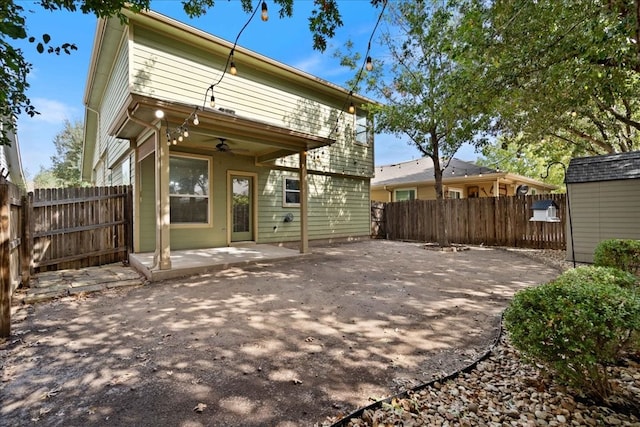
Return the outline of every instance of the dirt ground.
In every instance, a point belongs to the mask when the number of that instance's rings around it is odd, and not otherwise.
[[[500,315],[515,291],[553,279],[559,271],[512,252],[481,247],[452,253],[423,249],[423,245],[388,241],[367,241],[317,248],[308,256],[275,264],[228,270],[206,275],[73,297],[19,308],[14,315],[13,337],[0,344],[0,425],[89,426],[310,426],[333,420],[401,390],[457,370],[486,350],[498,332]]]

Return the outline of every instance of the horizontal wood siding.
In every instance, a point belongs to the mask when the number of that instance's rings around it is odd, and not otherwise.
[[[570,184],[568,189],[570,198],[572,213],[573,239],[574,251],[571,247],[571,238],[567,241],[568,246],[567,253],[569,258],[574,253],[577,262],[593,262],[593,252],[600,241],[613,238],[640,239],[640,180],[621,180]]]
[[[126,43],[122,43],[112,70],[102,70],[110,73],[109,83],[107,84],[100,108],[97,148],[94,154],[94,170],[95,184],[99,186],[109,185],[107,169],[112,166],[112,163],[129,149],[129,143],[108,135],[108,129],[114,122],[117,115],[124,105],[128,96],[129,78],[128,48]],[[102,165],[98,164],[102,161]]]
[[[308,220],[309,240],[368,236],[370,232],[369,180],[315,175],[309,175],[309,205]],[[283,207],[283,176],[298,177],[292,174],[273,170],[260,176],[259,223],[259,241],[263,243],[293,241],[300,239],[300,207]],[[289,222],[282,221],[287,213],[292,213],[295,221]]]
[[[137,93],[153,97],[198,105],[202,104],[205,91],[211,84],[219,79],[220,73],[226,62],[226,58],[215,57],[209,52],[184,44],[178,44],[175,40],[136,26],[134,33],[135,48],[133,58],[133,90]],[[309,98],[313,98],[305,88],[280,81],[248,67],[242,68],[241,58],[237,56],[235,60],[239,70],[236,76],[227,74],[215,90],[216,106],[234,110],[238,116],[262,121],[316,135],[327,136],[335,124],[335,111],[325,104]]]

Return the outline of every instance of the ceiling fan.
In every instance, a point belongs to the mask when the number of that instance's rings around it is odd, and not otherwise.
[[[238,148],[233,148],[226,142],[227,140],[226,138],[218,137],[217,139],[219,142],[215,145],[216,151],[231,154],[249,154],[250,152],[249,150]]]

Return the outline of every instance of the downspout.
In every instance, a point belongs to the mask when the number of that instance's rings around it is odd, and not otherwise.
[[[160,138],[159,129],[152,124],[141,120],[131,115],[131,111],[127,109],[126,114],[128,119],[135,123],[153,131],[155,144],[155,150],[157,161],[155,162],[156,170],[156,203],[160,203],[159,186],[160,164],[159,152],[160,148]],[[160,248],[162,247],[162,230],[156,227],[156,242],[152,266],[148,269],[153,270],[159,268],[160,265],[164,264],[162,259],[162,252]],[[159,215],[159,209],[156,204],[156,215]]]

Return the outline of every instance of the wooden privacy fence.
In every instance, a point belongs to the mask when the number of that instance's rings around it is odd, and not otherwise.
[[[0,179],[0,337],[8,337],[10,333],[10,321],[11,297],[13,292],[21,282],[21,257],[23,226],[21,214],[23,205],[22,191],[18,186]]]
[[[447,199],[443,201],[445,208],[445,220],[449,241],[453,243],[533,248],[566,249],[565,226],[567,215],[566,198],[564,194],[547,194],[545,195],[504,197],[496,198]],[[378,218],[372,217],[372,224],[376,225],[377,229],[372,228],[373,236],[395,240],[403,240],[427,242],[436,242],[438,238],[438,217],[436,200],[414,200],[384,204],[382,214],[377,206]],[[539,222],[529,221],[533,215],[532,204],[539,200],[552,200],[559,206],[558,215],[560,222]]]
[[[128,250],[132,245],[132,199],[130,186],[109,187],[64,188],[36,190],[28,194],[25,205],[26,237],[32,272],[61,269],[74,269],[128,260]]]

